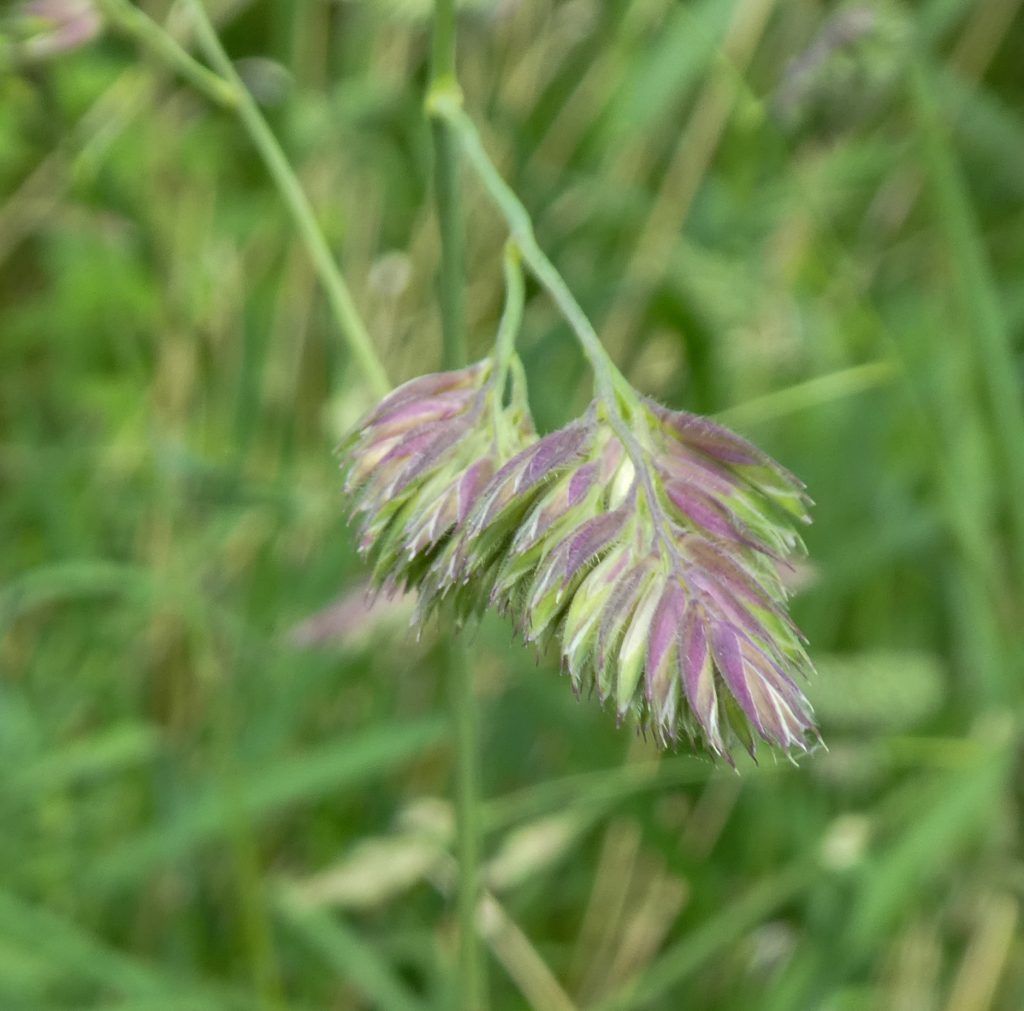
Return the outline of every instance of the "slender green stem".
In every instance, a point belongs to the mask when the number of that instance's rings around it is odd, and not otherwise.
[[[226,108],[233,109],[237,107],[237,89],[197,61],[167,32],[138,8],[125,0],[99,0],[100,11],[112,25],[138,43],[149,49],[211,101]]]
[[[456,758],[456,804],[458,873],[457,908],[459,935],[459,1006],[466,1011],[479,1011],[487,1004],[484,966],[476,925],[480,888],[480,821],[479,716],[470,663],[464,644],[450,640],[447,645],[448,684]],[[434,188],[441,250],[438,282],[443,341],[443,366],[449,370],[466,364],[463,231],[459,158],[451,125],[443,119],[432,118],[431,127],[434,155]],[[454,0],[435,0],[430,93],[440,87],[457,94],[455,54],[456,34]]]
[[[521,267],[521,259],[517,246],[510,239],[505,246],[503,261],[503,273],[505,292],[505,301],[495,340],[494,353],[496,382],[503,386],[515,354],[515,341],[522,323],[525,304],[525,285]]]
[[[458,90],[446,89],[442,81],[428,96],[428,110],[451,125],[463,151],[484,187],[502,213],[524,261],[547,291],[574,332],[594,373],[597,395],[607,410],[609,421],[632,461],[657,533],[667,551],[675,554],[674,542],[666,528],[661,502],[655,491],[644,453],[626,419],[630,416],[643,417],[638,409],[638,395],[609,356],[587,316],[557,269],[537,243],[529,213],[502,177],[484,149],[475,126],[463,110]]]
[[[443,122],[435,121],[431,125],[434,154],[434,187],[441,249],[438,291],[441,312],[443,368],[456,369],[466,365],[463,246],[460,184],[457,154],[449,128]]]
[[[466,364],[464,293],[464,248],[461,202],[459,162],[450,126],[442,119],[431,119],[431,127],[434,156],[434,189],[441,249],[438,285],[443,341],[443,367],[447,369],[460,368]],[[456,35],[454,0],[436,0],[433,24],[432,45],[431,90],[442,87],[457,92],[455,55]]]
[[[514,241],[510,240],[505,245],[504,264],[505,302],[496,337],[493,355],[494,363],[494,395],[491,399],[494,435],[500,458],[504,458],[505,454],[507,427],[503,417],[503,400],[510,372],[516,359],[515,340],[522,324],[525,302],[525,285],[521,267],[520,255]],[[515,381],[522,381],[521,374],[515,373]]]
[[[428,96],[428,109],[435,116],[449,123],[463,151],[484,187],[501,212],[526,264],[548,292],[575,334],[594,372],[597,392],[610,408],[622,403],[627,409],[636,401],[635,392],[607,354],[594,328],[557,269],[537,243],[529,213],[499,173],[484,149],[474,125],[462,108],[458,92],[446,87],[442,81]]]
[[[381,397],[391,388],[386,373],[339,269],[316,221],[311,205],[283,151],[223,48],[201,0],[188,0],[198,40],[217,74],[198,63],[158,24],[124,0],[101,0],[103,12],[112,25],[130,35],[219,104],[233,110],[248,133],[288,209],[327,295],[327,299],[340,331],[373,394]]]
[[[440,82],[446,82],[453,85],[456,79],[456,0],[435,0],[432,33],[432,66],[431,70],[432,86]]]
[[[480,871],[481,834],[480,807],[479,717],[473,676],[465,644],[451,636],[445,644],[444,653],[455,756],[456,855],[458,862],[458,879],[456,899],[459,952],[458,1004],[462,1011],[481,1011],[485,1006],[485,974],[476,923],[477,910],[481,888]]]
[[[190,0],[198,41],[213,67],[237,89],[237,113],[263,160],[292,216],[323,285],[337,323],[374,394],[381,397],[391,388],[386,372],[316,220],[310,203],[280,145],[224,49],[201,0]]]

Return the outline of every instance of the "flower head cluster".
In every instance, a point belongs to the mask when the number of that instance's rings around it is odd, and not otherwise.
[[[504,459],[536,437],[519,383],[512,383],[513,398],[507,407],[502,401],[504,381],[488,358],[463,370],[421,376],[397,388],[366,416],[341,448],[349,466],[344,490],[351,500],[353,515],[360,517],[359,552],[373,561],[375,582],[387,590],[416,587],[439,548],[465,520]]]
[[[488,398],[485,364],[460,373],[426,377],[395,392],[365,422],[352,455],[349,486],[359,492],[355,511],[366,513],[363,546],[388,542],[378,560],[377,580],[412,584],[420,590],[420,620],[444,601],[451,601],[460,620],[489,604],[512,616],[528,643],[555,642],[577,693],[594,693],[614,707],[620,719],[632,712],[663,746],[682,736],[726,759],[737,740],[753,752],[756,736],[788,752],[807,750],[816,737],[810,709],[795,679],[812,671],[800,634],[788,617],[779,567],[802,544],[791,524],[808,520],[803,486],[795,477],[747,441],[700,416],[668,410],[639,397],[618,410],[596,400],[581,418],[538,440],[517,407],[514,425],[520,443],[501,461],[485,437],[474,433],[476,397]],[[462,406],[434,405],[442,391]]]

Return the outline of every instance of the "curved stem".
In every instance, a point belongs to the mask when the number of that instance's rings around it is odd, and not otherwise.
[[[386,372],[320,228],[317,224],[311,205],[281,147],[223,47],[201,0],[189,0],[199,43],[212,65],[237,91],[237,113],[263,160],[292,216],[326,292],[334,316],[368,382],[376,395],[383,396],[391,388]]]
[[[595,384],[599,397],[617,412],[621,403],[628,410],[636,403],[636,393],[608,355],[588,318],[557,269],[537,243],[529,213],[502,177],[485,151],[473,123],[461,107],[460,95],[442,83],[428,96],[428,109],[432,114],[450,124],[464,153],[484,187],[503,215],[525,263],[547,291],[572,329],[595,374]]]
[[[207,97],[236,114],[249,135],[287,207],[326,293],[330,308],[341,333],[373,394],[383,396],[391,388],[386,372],[339,269],[316,221],[311,205],[283,151],[223,48],[201,0],[188,0],[198,41],[218,73],[208,70],[189,55],[171,35],[137,8],[120,0],[101,0],[102,11],[113,26],[129,35],[188,80]]]
[[[525,286],[521,266],[521,258],[517,247],[511,239],[505,246],[503,261],[503,274],[505,290],[505,298],[503,310],[496,336],[494,353],[496,383],[503,388],[515,351],[515,340],[522,323],[525,303]]]
[[[229,109],[237,108],[237,91],[232,85],[197,61],[166,31],[138,8],[125,0],[98,0],[98,5],[105,18],[119,30],[141,44],[147,47],[209,99],[217,104]]]
[[[521,326],[525,302],[525,286],[521,268],[519,252],[513,241],[509,240],[505,246],[503,265],[504,269],[505,301],[495,340],[495,346],[493,354],[494,370],[491,380],[492,388],[491,403],[493,431],[499,457],[505,458],[506,434],[506,422],[503,416],[503,404],[510,371],[516,358],[515,349],[515,340]]]

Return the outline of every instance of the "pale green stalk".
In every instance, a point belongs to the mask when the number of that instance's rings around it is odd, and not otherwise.
[[[575,334],[593,370],[598,394],[613,408],[617,402],[623,402],[628,406],[636,400],[635,392],[609,357],[592,325],[559,272],[537,243],[529,213],[499,173],[484,149],[474,125],[461,106],[461,97],[458,90],[441,83],[428,95],[428,107],[431,113],[449,123],[462,150],[487,192],[502,214],[527,266],[548,292]]]
[[[459,166],[451,129],[441,119],[431,119],[431,128],[434,156],[434,190],[441,250],[438,289],[441,312],[443,347],[443,368],[456,369],[466,365],[464,292],[463,233]],[[456,28],[454,0],[436,0],[432,38],[431,89],[438,87],[457,89],[455,59]]]
[[[479,717],[471,668],[465,645],[450,638],[446,647],[448,686],[456,760],[456,809],[458,880],[456,901],[459,933],[458,1003],[464,1011],[479,1011],[486,1006],[486,987],[483,961],[476,926],[476,914],[480,893],[480,800]],[[442,325],[443,367],[450,370],[466,365],[463,234],[459,164],[452,128],[445,120],[432,117],[431,128],[434,156],[434,190],[441,250],[438,289]],[[430,90],[441,88],[457,92],[455,55],[456,23],[454,0],[436,0],[434,9]]]
[[[494,354],[496,382],[503,389],[510,368],[515,358],[515,341],[522,324],[525,305],[525,285],[521,267],[521,256],[515,242],[509,239],[505,246],[503,261],[503,274],[505,293],[504,305],[495,340]]]
[[[237,92],[233,86],[193,58],[169,33],[137,7],[125,0],[98,0],[99,9],[109,22],[140,44],[148,48],[171,68],[212,101],[226,108],[233,109],[237,107]]]
[[[237,114],[262,158],[292,216],[326,292],[333,314],[374,395],[383,396],[391,389],[386,372],[315,217],[311,206],[284,152],[224,49],[201,0],[188,0],[194,15],[197,39],[211,64],[237,91]]]
[[[499,454],[504,458],[507,441],[507,431],[503,416],[503,399],[510,370],[516,369],[514,382],[523,382],[521,368],[515,352],[515,340],[522,324],[525,302],[525,285],[522,272],[519,252],[513,240],[506,242],[503,265],[505,288],[505,300],[493,350],[495,396],[491,398],[492,410],[492,423]]]

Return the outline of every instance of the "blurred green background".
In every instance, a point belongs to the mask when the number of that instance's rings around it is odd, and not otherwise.
[[[460,17],[460,75],[488,147],[535,217],[538,234],[635,385],[671,405],[719,415],[803,476],[818,504],[794,607],[821,672],[811,691],[829,748],[794,766],[767,756],[738,775],[682,754],[659,757],[596,705],[577,701],[550,658],[536,659],[495,619],[467,638],[483,710],[487,896],[482,917],[494,1009],[705,1009],[709,1011],[1008,1011],[1024,1006],[1019,712],[1024,684],[1024,5],[1018,0],[830,4],[808,0],[477,0]],[[455,956],[449,750],[439,636],[407,632],[408,602],[365,610],[363,576],[342,511],[334,444],[369,403],[278,196],[237,122],[111,31],[77,47],[37,44],[42,28],[12,2],[0,8],[0,1010],[436,1009],[451,1006]],[[301,176],[393,378],[406,379],[439,363],[429,134],[421,115],[429,33],[427,0],[209,0],[227,46]],[[589,399],[589,379],[567,328],[534,290],[521,345],[541,430],[561,425]],[[500,309],[503,226],[478,188],[467,181],[471,353],[486,354]],[[156,0],[141,5],[188,42],[182,8]]]

